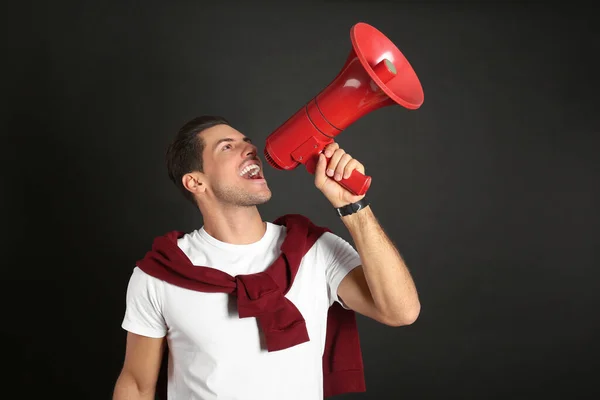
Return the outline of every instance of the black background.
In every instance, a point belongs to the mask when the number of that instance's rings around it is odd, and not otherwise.
[[[550,397],[579,398],[597,390],[599,320],[598,135],[597,99],[599,34],[592,8],[490,3],[436,3],[348,2],[261,4],[148,1],[120,3],[96,2],[24,2],[4,9],[3,35],[2,206],[3,223],[2,332],[5,370],[3,390],[15,390],[20,398],[109,399],[123,360],[125,333],[121,328],[127,282],[135,261],[146,252],[155,236],[172,229],[191,230],[201,226],[201,216],[169,183],[163,159],[166,146],[182,123],[199,114],[221,114],[261,146],[268,134],[332,80],[350,51],[349,29],[361,20],[382,30],[407,56],[425,87],[425,103],[415,112],[396,106],[378,110],[357,121],[337,138],[343,148],[364,163],[374,182],[369,193],[374,211],[408,263],[421,295],[422,311],[415,325],[393,329],[359,316],[368,393],[339,396],[345,399],[502,399]],[[260,209],[267,220],[289,212],[304,214],[349,240],[347,232],[305,170],[281,171],[266,170],[274,197]]]

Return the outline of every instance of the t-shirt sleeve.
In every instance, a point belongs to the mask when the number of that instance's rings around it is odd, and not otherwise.
[[[137,267],[135,267],[129,281],[126,294],[126,310],[122,324],[122,328],[133,333],[154,338],[160,338],[165,336],[167,332],[167,327],[162,312],[162,282],[153,277],[149,276]]]
[[[325,232],[321,238],[326,260],[326,275],[329,291],[329,301],[331,306],[336,301],[345,308],[350,309],[341,300],[338,296],[337,290],[340,283],[347,274],[362,263],[359,255],[352,245],[342,238],[330,232]]]

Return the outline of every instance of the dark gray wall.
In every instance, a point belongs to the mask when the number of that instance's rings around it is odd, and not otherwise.
[[[21,398],[40,398],[39,393],[77,399],[109,399],[123,359],[125,333],[120,329],[127,281],[135,261],[147,251],[153,237],[171,229],[191,230],[201,226],[200,215],[185,202],[167,178],[162,154],[180,124],[198,114],[223,114],[257,143],[331,81],[350,51],[349,28],[358,21],[369,22],[388,35],[409,58],[424,85],[425,103],[417,112],[394,106],[368,114],[337,137],[340,145],[363,162],[374,180],[370,193],[373,209],[409,264],[420,292],[423,313],[411,327],[391,328],[359,318],[369,392],[340,398],[355,399],[537,398],[547,394],[578,399],[583,391],[597,391],[599,316],[597,309],[599,229],[597,84],[599,35],[591,9],[466,3],[416,5],[387,2],[332,2],[303,5],[203,5],[199,2],[132,2],[128,4],[93,2],[22,4],[4,13],[2,162],[3,268],[2,289],[5,387],[16,386]],[[303,213],[349,240],[347,232],[303,169],[285,172],[266,170],[275,197],[261,209],[268,220],[287,212]]]

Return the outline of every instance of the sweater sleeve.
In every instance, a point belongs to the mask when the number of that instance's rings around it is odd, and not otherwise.
[[[341,300],[338,296],[337,292],[339,284],[348,273],[355,268],[361,265],[361,260],[359,255],[352,245],[342,238],[330,232],[325,232],[322,237],[322,244],[325,252],[326,266],[326,275],[329,292],[329,299],[330,307],[336,301],[345,308],[349,309]]]
[[[130,278],[126,295],[126,308],[124,318],[122,322],[122,328],[133,333],[154,338],[164,337],[167,332],[167,327],[162,314],[162,289],[161,282],[145,273],[137,267],[135,267]]]

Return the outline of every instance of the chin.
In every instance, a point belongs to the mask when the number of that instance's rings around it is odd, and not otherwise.
[[[272,194],[269,190],[268,194],[266,194],[259,199],[257,199],[259,203],[260,204],[264,204],[271,200],[272,196]]]
[[[247,191],[244,196],[246,200],[241,201],[247,205],[258,206],[267,203],[272,197],[272,192],[267,188],[269,187],[265,187],[258,192],[256,191]]]

